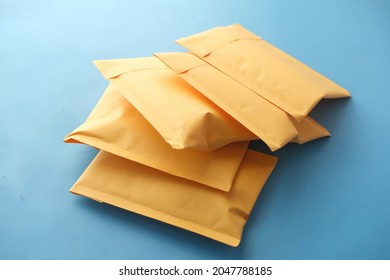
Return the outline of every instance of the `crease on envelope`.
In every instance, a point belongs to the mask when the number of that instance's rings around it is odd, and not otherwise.
[[[270,44],[260,37],[247,30],[238,23],[230,26],[218,27],[184,38],[175,41],[186,48],[192,53],[252,90],[273,104],[279,107],[300,121],[305,117],[322,98],[335,98],[350,97],[349,92],[332,81],[296,59]]]
[[[182,79],[156,57],[138,58],[93,61],[94,63],[105,78],[109,80],[121,93],[149,122],[172,147],[176,149],[188,148],[209,151],[221,147],[229,143],[234,142],[258,139],[255,135],[220,108]]]
[[[188,149],[180,150],[172,149],[146,120],[119,92],[113,85],[109,85],[106,91],[90,115],[84,123],[66,137],[64,141],[70,143],[83,143],[114,154],[180,177],[195,181],[223,191],[229,191],[238,168],[248,146],[248,141],[232,143],[210,152],[198,151]]]
[[[75,194],[81,195],[119,207],[199,234],[232,246],[239,246],[243,230],[254,204],[268,177],[276,164],[277,158],[254,151],[248,150],[245,155],[239,168],[230,192],[224,192],[210,188],[192,181],[180,178],[114,155],[101,151],[83,173],[70,191]]]
[[[284,111],[256,94],[256,93],[194,55],[189,53],[159,53],[155,55],[182,78],[220,107],[251,131],[267,144],[272,151],[279,149],[291,141],[299,143],[303,143],[311,140],[330,135],[328,131],[310,117],[306,117],[299,123]]]

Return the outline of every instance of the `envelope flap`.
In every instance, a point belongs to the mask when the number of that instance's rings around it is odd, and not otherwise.
[[[241,39],[260,40],[262,38],[254,34],[244,28],[238,24],[233,25],[224,27],[217,27],[194,35],[176,40],[176,42],[189,50],[195,54],[201,57],[206,56],[214,50],[230,42]]]
[[[187,71],[198,66],[205,65],[206,63],[201,59],[190,53],[173,52],[171,53],[155,53],[154,55],[158,58],[170,68],[175,72],[179,74]]]
[[[147,57],[143,58],[118,59],[106,60],[98,60],[92,61],[101,73],[106,79],[110,79],[118,76],[125,73],[134,71],[150,69],[156,69],[167,68],[165,64],[155,57]]]

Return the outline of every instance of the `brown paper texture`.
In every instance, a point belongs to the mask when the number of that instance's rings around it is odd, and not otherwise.
[[[183,80],[156,57],[104,60],[93,61],[99,70],[121,93],[148,121],[174,149],[183,149],[188,148],[199,150],[210,151],[233,142],[257,139],[257,137],[228,114]]]
[[[330,135],[328,131],[310,117],[306,117],[299,123],[284,111],[271,103],[248,88],[217,69],[193,54],[187,53],[159,53],[155,55],[174,71],[182,78],[219,106],[256,135],[269,146],[272,151],[279,149],[289,142],[293,142],[302,143],[322,137]]]
[[[225,192],[213,189],[195,182],[177,177],[171,175],[132,161],[101,151],[71,189],[72,193],[81,195],[159,220],[164,222],[208,237],[232,246],[238,246],[241,240],[242,232],[257,198],[276,163],[275,157],[248,150],[245,155],[237,174],[230,192]]]
[[[240,142],[232,143],[210,152],[198,151],[188,149],[178,150],[172,148],[134,107],[124,98],[114,86],[110,85],[86,121],[79,127],[67,136],[64,141],[70,143],[83,143],[114,154],[160,170],[176,176],[181,177],[201,183],[217,189],[228,191],[231,186],[238,168],[248,146],[248,142]]]
[[[188,37],[177,40],[177,42],[205,61],[252,90],[257,94],[288,113],[299,121],[306,117],[318,102],[323,98],[335,98],[350,97],[349,92],[335,83],[281,50],[270,44],[260,37],[247,30],[238,23],[230,26],[214,28]]]

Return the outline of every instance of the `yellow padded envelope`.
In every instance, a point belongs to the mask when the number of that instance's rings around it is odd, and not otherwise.
[[[64,141],[70,143],[83,143],[114,154],[180,177],[195,181],[223,191],[229,191],[242,159],[248,146],[248,142],[238,142],[230,144],[210,152],[197,151],[188,149],[180,150],[173,149],[144,118],[119,92],[114,86],[109,85],[106,91],[87,120],[79,127],[67,136]]]
[[[105,78],[109,80],[121,93],[149,122],[173,148],[180,149],[189,148],[197,150],[213,150],[232,142],[257,139],[255,135],[183,80],[156,57],[106,60],[93,61]]]
[[[242,232],[256,200],[268,177],[272,171],[277,161],[275,157],[248,150],[245,155],[237,174],[230,192],[222,192],[191,181],[176,177],[146,166],[102,151],[96,157],[71,189],[72,193],[81,195],[168,223],[236,247],[240,243]]]
[[[243,85],[191,53],[159,53],[155,55],[190,84],[197,89],[251,131],[267,144],[271,150],[279,149],[289,142],[304,143],[311,140],[330,135],[328,131],[310,117],[306,117],[299,123],[292,117],[285,112]]]
[[[299,121],[305,117],[322,98],[333,98],[350,97],[349,92],[335,83],[289,55],[247,30],[239,24],[215,28],[175,41],[196,55],[252,90],[270,102],[281,108]]]

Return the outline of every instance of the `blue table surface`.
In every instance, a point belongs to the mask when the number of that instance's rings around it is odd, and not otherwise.
[[[266,1],[119,1],[16,1],[6,0],[0,2],[0,212],[0,259],[390,259],[390,108],[389,82],[390,78],[390,1],[359,0],[295,1],[270,0]],[[331,131],[332,137],[314,141],[304,145],[290,144],[275,153],[279,158],[278,164],[260,196],[244,231],[242,243],[238,248],[233,248],[195,234],[115,207],[70,194],[70,188],[97,153],[95,149],[82,145],[64,144],[61,139],[85,120],[108,84],[92,64],[91,60],[150,56],[153,52],[184,51],[173,40],[217,26],[233,24],[237,22],[351,91],[352,99],[322,101],[311,115]],[[251,147],[269,153],[262,143],[254,142]]]

